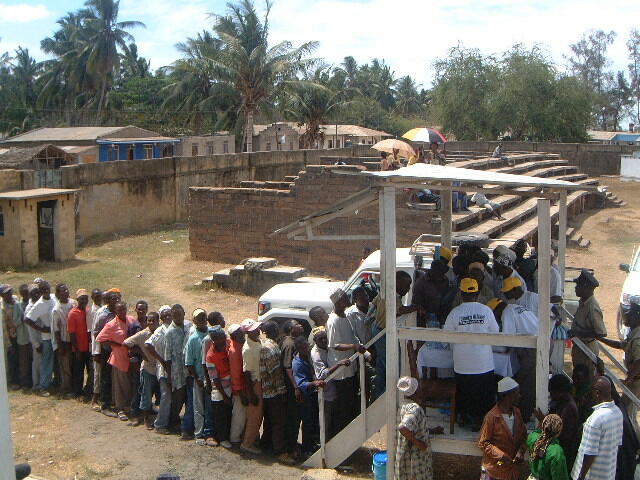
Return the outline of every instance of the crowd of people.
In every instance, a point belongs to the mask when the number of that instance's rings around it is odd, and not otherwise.
[[[337,288],[331,296],[332,312],[316,306],[309,311],[312,329],[293,319],[280,324],[249,319],[227,326],[223,314],[196,308],[187,318],[182,305],[164,305],[152,312],[144,299],[129,308],[118,288],[78,290],[72,298],[66,284],[57,284],[53,294],[48,281],[38,278],[14,292],[10,285],[0,285],[0,309],[10,387],[48,396],[55,392],[66,398],[85,398],[96,412],[166,435],[177,434],[202,446],[236,448],[249,456],[269,452],[280,462],[291,464],[311,455],[319,446],[321,417],[327,441],[358,416],[362,394],[370,404],[386,389],[386,304],[366,276],[356,288],[349,292]],[[536,480],[564,480],[573,469],[572,480],[608,478],[630,478],[638,447],[635,405],[626,399],[614,406],[615,387],[580,349],[573,347],[573,380],[563,374],[563,352],[554,354],[560,360],[549,383],[551,402],[547,413],[536,410],[535,349],[427,342],[415,346],[407,341],[411,377],[401,378],[397,387],[408,398],[400,413],[396,470],[397,479],[432,479],[429,437],[442,432],[440,427],[428,428],[425,408],[430,379],[456,383],[458,423],[480,433],[484,479],[514,480],[527,450]],[[451,249],[438,245],[428,269],[417,268],[414,276],[402,270],[396,273],[396,316],[416,312],[418,326],[461,332],[538,335],[538,268],[550,268],[550,301],[561,304],[563,295],[560,273],[554,264],[542,267],[525,241],[495,248],[491,257],[477,246],[459,246],[455,257]],[[629,376],[624,382],[636,393],[640,387],[640,299],[634,298],[624,318],[630,333],[624,342],[609,340],[594,292],[599,284],[593,274],[585,270],[574,280],[579,303],[569,335],[580,339],[597,355],[599,341],[624,350]],[[350,362],[354,353],[365,354],[366,391],[359,391],[358,362]],[[527,436],[526,425],[534,417],[539,427]],[[324,415],[319,414],[318,392],[323,395]]]

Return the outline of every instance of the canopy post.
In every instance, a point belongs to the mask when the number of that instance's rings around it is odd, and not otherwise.
[[[10,423],[10,408],[8,396],[5,359],[4,343],[0,339],[0,444],[3,446],[0,449],[0,478],[11,480],[15,480],[15,473]]]
[[[381,253],[380,260],[382,288],[381,292],[385,305],[386,339],[386,374],[387,452],[388,456],[387,467],[387,480],[393,480],[394,476],[395,456],[395,450],[397,403],[396,383],[398,376],[398,346],[396,322],[396,280],[395,276],[396,264],[396,221],[395,198],[396,191],[395,187],[385,187],[380,191],[379,202],[380,251]]]
[[[538,291],[539,299],[538,318],[539,324],[537,340],[536,385],[536,406],[546,413],[548,409],[548,390],[550,339],[551,330],[550,325],[550,268],[551,230],[550,201],[546,199],[539,199],[537,204],[538,222],[538,264],[545,267],[538,269]]]
[[[567,218],[567,193],[565,189],[560,192],[559,206],[558,247],[558,266],[561,278],[561,287],[564,291],[565,272],[566,264]]]
[[[440,190],[441,202],[441,244],[450,249],[452,245],[452,198],[453,192],[449,190]],[[447,185],[451,186],[450,181]]]

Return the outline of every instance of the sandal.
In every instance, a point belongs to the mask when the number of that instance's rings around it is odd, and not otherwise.
[[[207,446],[212,447],[216,447],[220,444],[213,438],[207,438],[205,442]]]
[[[207,445],[205,439],[201,438],[199,438],[195,440],[196,445],[201,446],[205,446]]]
[[[129,419],[127,415],[124,411],[120,411],[119,413],[118,411],[117,417],[122,421],[128,421]]]

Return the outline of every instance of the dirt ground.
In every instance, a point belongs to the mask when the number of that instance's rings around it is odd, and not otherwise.
[[[274,464],[267,458],[247,459],[235,451],[197,446],[192,442],[183,442],[174,436],[161,436],[94,412],[86,405],[73,400],[46,399],[11,391],[11,422],[16,461],[31,463],[35,475],[48,479],[114,479],[149,480],[164,472],[178,473],[183,480],[199,480],[207,478],[245,479],[252,476],[267,479],[300,477],[302,469]],[[191,285],[226,265],[192,261],[189,257],[186,230],[167,229],[134,236],[104,238],[82,248],[73,262],[46,265],[27,271],[2,273],[2,282],[16,285],[40,276],[54,282],[65,281],[71,289],[118,286],[123,290],[125,299],[132,302],[139,298],[148,299],[153,309],[164,303],[182,303],[187,311],[197,307],[222,311],[229,322],[238,322],[247,317],[256,317],[256,298],[221,291],[196,289]],[[623,208],[590,211],[570,221],[592,244],[588,250],[568,249],[568,265],[593,267],[601,285],[595,293],[604,310],[606,323],[611,335],[615,334],[617,306],[625,273],[618,270],[618,264],[628,262],[635,244],[640,243],[640,184],[607,177],[599,180],[629,204]],[[356,476],[371,478],[364,460]]]

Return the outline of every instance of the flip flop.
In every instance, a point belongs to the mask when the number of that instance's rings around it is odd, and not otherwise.
[[[207,445],[205,439],[199,438],[195,440],[196,445],[201,446],[205,446]]]
[[[213,438],[207,438],[205,442],[207,446],[214,447],[216,447],[220,444]]]
[[[128,421],[129,419],[125,412],[124,411],[120,411],[119,413],[118,411],[117,417],[122,421]]]

